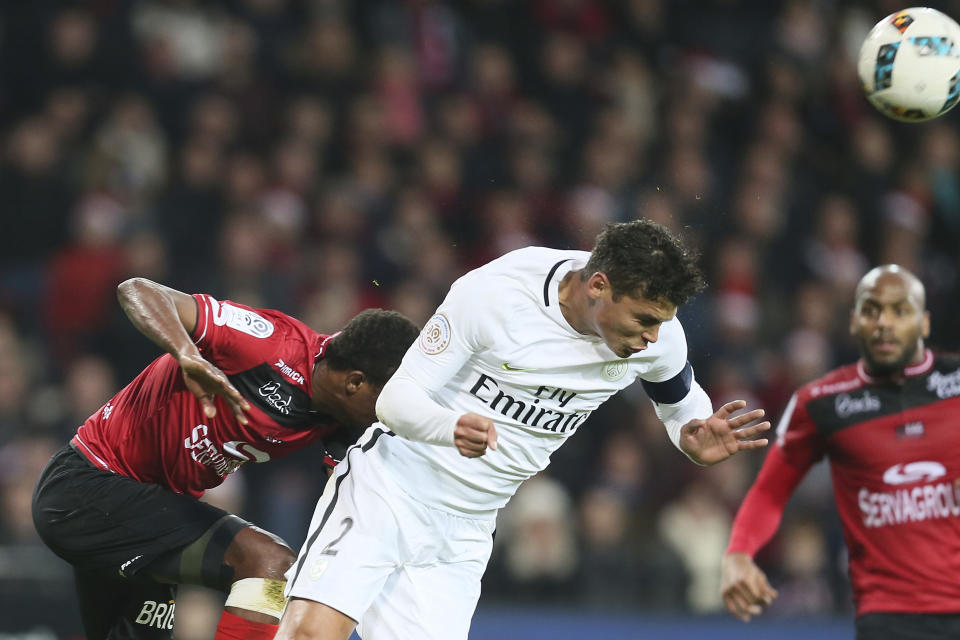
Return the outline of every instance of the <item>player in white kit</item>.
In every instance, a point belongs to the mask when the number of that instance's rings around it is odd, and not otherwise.
[[[760,409],[732,417],[746,402],[730,402],[714,413],[710,399],[696,381],[687,358],[687,345],[675,309],[703,286],[693,256],[662,226],[642,220],[606,226],[592,253],[532,247],[514,251],[464,275],[453,284],[447,296],[380,395],[376,410],[381,421],[371,426],[338,465],[317,505],[306,543],[286,577],[289,602],[276,637],[281,639],[346,640],[356,626],[363,640],[465,640],[480,592],[480,581],[490,555],[496,515],[524,481],[546,467],[551,454],[611,395],[640,379],[673,443],[698,465],[714,464],[740,451],[767,445],[758,435],[769,428]]]

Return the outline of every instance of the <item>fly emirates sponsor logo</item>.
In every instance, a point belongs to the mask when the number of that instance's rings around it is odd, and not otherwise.
[[[566,412],[562,410],[576,396],[575,392],[555,387],[541,386],[531,395],[525,395],[519,398],[505,393],[494,379],[482,373],[476,383],[470,388],[470,393],[502,415],[528,426],[537,427],[548,431],[563,433],[574,430],[585,421],[593,411],[578,411]]]
[[[942,463],[931,461],[919,461],[914,463],[898,464],[886,470],[883,476],[884,482],[891,485],[922,483],[912,487],[874,493],[863,487],[859,492],[858,500],[865,527],[872,528],[960,516],[960,482],[940,480],[948,473]]]

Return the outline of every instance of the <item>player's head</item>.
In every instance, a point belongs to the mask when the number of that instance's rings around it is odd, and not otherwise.
[[[329,371],[340,373],[335,390],[338,406],[329,408],[337,420],[348,426],[366,426],[376,421],[375,404],[382,387],[397,369],[406,351],[419,335],[419,330],[413,322],[398,312],[379,309],[368,309],[355,316],[340,333],[329,342],[323,362]]]
[[[663,226],[649,220],[643,219],[629,222],[608,224],[598,236],[595,247],[586,266],[581,272],[581,278],[586,284],[589,306],[587,322],[591,330],[604,339],[608,347],[621,357],[627,357],[657,340],[660,325],[673,317],[678,307],[704,287],[704,280],[698,267],[696,254],[688,249]]]
[[[888,375],[901,372],[905,367],[922,359],[924,339],[928,337],[930,328],[929,314],[925,308],[925,289],[919,279],[909,271],[895,264],[888,264],[871,269],[858,283],[855,294],[855,304],[851,313],[850,332],[858,341],[861,353],[870,372],[876,375]]]

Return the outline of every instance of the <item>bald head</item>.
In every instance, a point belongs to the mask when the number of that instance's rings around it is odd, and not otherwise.
[[[925,288],[915,275],[898,265],[889,264],[877,267],[868,272],[857,285],[855,295],[855,305],[851,315],[850,332],[857,340],[869,371],[875,375],[900,375],[905,367],[922,361],[924,356],[924,340],[928,337],[930,325],[929,315],[925,308]]]
[[[887,264],[873,268],[860,279],[855,291],[855,303],[858,307],[862,300],[883,286],[898,285],[902,287],[908,299],[919,310],[925,310],[925,288],[922,282],[910,271],[896,264]]]

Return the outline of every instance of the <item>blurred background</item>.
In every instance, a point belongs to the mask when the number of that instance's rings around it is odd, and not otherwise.
[[[857,356],[845,329],[854,285],[871,265],[895,261],[915,271],[926,283],[935,348],[960,348],[960,125],[960,110],[925,124],[900,124],[876,114],[860,93],[855,66],[860,41],[873,24],[903,3],[828,0],[124,0],[0,1],[0,638],[81,636],[69,567],[41,546],[29,516],[30,495],[39,470],[81,422],[159,353],[125,319],[113,296],[117,282],[137,274],[178,288],[288,312],[329,334],[366,306],[397,308],[422,325],[458,275],[506,252],[527,245],[588,249],[603,223],[649,216],[675,230],[701,250],[710,288],[681,310],[696,374],[716,404],[740,397],[778,417],[794,388]],[[638,619],[716,623],[710,638],[721,636],[719,567],[734,512],[764,456],[745,454],[709,470],[690,464],[669,442],[640,386],[606,403],[557,454],[549,470],[525,484],[503,514],[478,614],[475,637],[534,638],[536,627],[521,633],[524,607],[565,611],[564,629],[626,620],[630,629],[593,637],[633,638]],[[817,465],[790,503],[781,531],[758,558],[780,593],[767,618],[822,620],[839,637],[853,637],[843,545],[826,467]],[[268,465],[245,467],[208,498],[299,546],[321,488],[320,449]],[[221,602],[215,594],[187,589],[178,603],[178,639],[210,638]],[[960,18],[960,1],[932,5]]]

